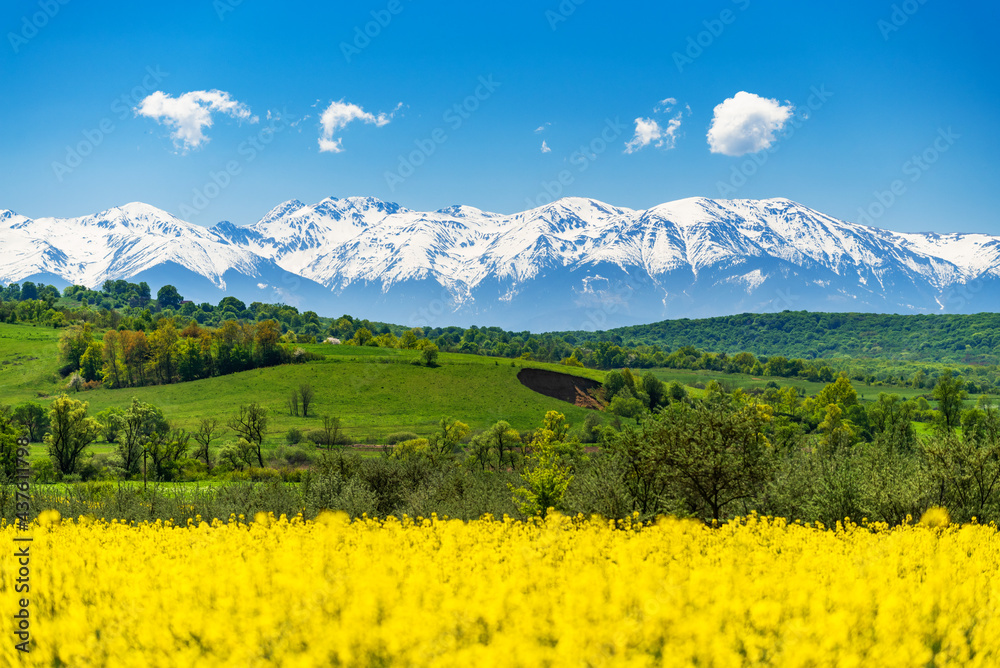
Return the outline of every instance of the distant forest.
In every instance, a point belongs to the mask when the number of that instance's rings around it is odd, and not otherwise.
[[[678,319],[596,332],[555,332],[555,336],[571,336],[577,343],[607,341],[630,347],[641,345],[657,346],[670,350],[689,345],[716,352],[749,352],[759,355],[781,355],[806,359],[846,357],[860,358],[864,357],[977,365],[1000,363],[1000,313],[914,315],[895,315],[860,313],[822,313],[802,311],[784,311],[779,313],[752,313],[703,319]]]

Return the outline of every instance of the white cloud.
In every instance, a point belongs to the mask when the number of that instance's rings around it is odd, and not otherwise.
[[[672,107],[677,103],[676,99],[671,97],[672,98],[667,98],[658,103],[658,104],[654,109],[655,112],[669,112]]]
[[[209,140],[202,131],[213,125],[212,112],[220,112],[239,120],[247,120],[252,123],[258,122],[258,117],[252,115],[250,109],[244,104],[231,98],[230,94],[224,91],[211,90],[209,91],[191,91],[174,98],[161,91],[157,91],[144,98],[135,110],[135,114],[151,118],[171,128],[171,136],[176,144],[186,150],[198,147]]]
[[[322,133],[318,141],[320,152],[328,152],[339,153],[343,151],[342,138],[332,136],[352,122],[359,121],[381,127],[388,124],[398,110],[403,106],[400,102],[393,111],[387,114],[383,112],[378,114],[377,116],[363,110],[360,106],[350,103],[345,103],[343,99],[329,105],[320,117],[320,123],[322,127]]]
[[[781,130],[792,115],[794,108],[790,103],[784,106],[774,99],[768,99],[741,90],[732,98],[727,99],[714,108],[714,115],[707,136],[711,152],[732,156],[738,156],[767,149],[774,143],[775,133]]]
[[[534,132],[536,133],[540,133],[544,131],[545,129],[551,125],[551,122],[547,122],[536,128]]]
[[[544,139],[541,146],[541,152],[544,153],[549,153],[551,152],[551,148],[547,145],[547,143]]]
[[[678,133],[684,112],[679,111],[666,122],[666,128],[657,120],[651,117],[647,118],[641,117],[635,119],[635,130],[633,138],[626,143],[625,154],[633,153],[651,144],[655,147],[665,150],[669,150],[675,147]],[[657,103],[654,109],[654,113],[669,113],[677,102],[675,98],[667,98]],[[689,106],[686,111],[690,113]]]
[[[681,124],[681,114],[679,113],[669,120],[665,129],[653,118],[635,118],[635,133],[633,137],[626,145],[625,153],[633,153],[651,144],[658,148],[669,150],[676,146],[677,132]]]

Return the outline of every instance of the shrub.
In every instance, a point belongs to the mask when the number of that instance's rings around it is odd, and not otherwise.
[[[40,484],[47,484],[56,482],[56,472],[53,464],[50,459],[43,459],[32,465],[33,481]]]
[[[303,434],[301,430],[293,427],[286,432],[286,442],[293,445],[297,444],[301,442],[303,438]]]
[[[418,435],[413,432],[404,431],[392,433],[386,436],[386,443],[392,445],[406,441],[418,439]]]

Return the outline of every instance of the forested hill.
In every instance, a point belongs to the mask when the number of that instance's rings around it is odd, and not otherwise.
[[[729,353],[746,351],[761,355],[779,355],[804,358],[867,357],[976,364],[1000,364],[1000,313],[984,313],[965,315],[894,315],[859,313],[821,313],[801,311],[785,311],[778,313],[752,313],[703,319],[679,319],[596,332],[561,332],[556,335],[572,335],[578,343],[606,340],[625,346],[656,345],[670,351],[689,344],[703,350]]]

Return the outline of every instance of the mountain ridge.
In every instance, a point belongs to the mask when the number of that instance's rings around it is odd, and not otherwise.
[[[93,288],[108,279],[129,278],[170,265],[181,285],[196,286],[191,297],[203,301],[227,293],[237,275],[242,298],[276,299],[316,310],[322,308],[417,325],[470,324],[565,329],[578,325],[617,326],[674,318],[769,310],[782,307],[823,311],[964,312],[972,302],[993,307],[1000,273],[1000,237],[979,233],[903,233],[842,221],[785,198],[725,201],[692,196],[639,211],[574,196],[508,216],[460,204],[425,213],[370,197],[326,198],[312,205],[293,199],[278,204],[252,225],[240,226],[224,220],[209,228],[193,225],[146,203],[134,202],[77,218],[29,218],[0,209],[0,283],[46,273]]]

